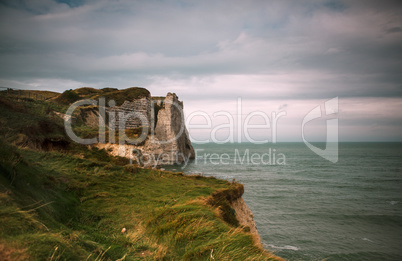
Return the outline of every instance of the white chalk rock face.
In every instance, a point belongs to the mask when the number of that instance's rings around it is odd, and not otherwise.
[[[95,146],[101,149],[106,149],[111,155],[130,158],[145,166],[153,166],[162,165],[179,164],[195,157],[195,153],[190,141],[188,132],[186,128],[183,110],[183,104],[174,93],[168,93],[166,97],[159,97],[151,103],[151,98],[143,98],[139,102],[133,101],[123,103],[125,112],[128,113],[137,111],[146,115],[149,119],[151,134],[141,145],[119,144],[96,144]],[[123,106],[119,106],[112,109],[121,111]],[[134,124],[127,126],[129,128],[139,127]],[[150,105],[144,106],[146,100]],[[130,103],[130,107],[125,106]],[[144,111],[146,107],[148,111]],[[116,126],[119,124],[116,121]]]
[[[161,147],[171,163],[180,163],[185,161],[190,158],[191,159],[195,157],[194,149],[191,144],[185,124],[183,109],[183,103],[179,101],[175,93],[168,93],[162,104],[162,108],[158,112],[156,119],[155,136],[158,140]]]

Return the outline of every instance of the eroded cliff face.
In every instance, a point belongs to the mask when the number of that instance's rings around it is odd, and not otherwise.
[[[254,219],[254,215],[246,204],[242,197],[244,193],[244,185],[236,182],[232,182],[228,188],[224,189],[219,189],[212,193],[211,196],[207,197],[205,201],[209,205],[216,208],[218,211],[215,213],[222,219],[229,224],[236,227],[240,226],[246,231],[250,232],[253,236],[255,244],[262,248],[261,242]]]
[[[259,245],[261,245],[261,240],[257,230],[256,224],[254,220],[254,216],[253,214],[245,202],[242,197],[241,197],[231,202],[231,206],[235,211],[236,218],[239,222],[240,225],[250,228],[250,232],[254,235],[255,242]]]
[[[155,138],[172,163],[179,163],[195,157],[195,153],[190,141],[188,133],[186,129],[183,111],[183,103],[179,101],[175,93],[168,93],[162,104],[162,108],[158,112],[156,117]]]
[[[174,93],[168,93],[166,97],[155,100],[143,98],[137,101],[126,102],[121,106],[113,107],[112,111],[117,111],[125,113],[138,112],[144,114],[149,120],[150,133],[144,142],[140,145],[101,143],[95,144],[96,147],[104,149],[113,155],[131,158],[134,162],[144,166],[155,166],[162,165],[179,164],[194,158],[195,154],[185,125],[185,121],[183,111],[183,104]],[[138,127],[137,122],[126,126],[127,129]],[[117,118],[113,125],[119,126]],[[137,108],[139,103],[141,106]],[[94,116],[92,113],[91,118]]]

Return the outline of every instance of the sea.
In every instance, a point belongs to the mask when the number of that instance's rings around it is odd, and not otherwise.
[[[363,143],[340,143],[338,147],[338,161],[334,163],[325,159],[311,151],[304,143],[281,143],[253,144],[249,143],[207,144],[193,144],[197,154],[196,159],[182,165],[164,167],[170,170],[183,172],[187,174],[202,174],[232,181],[233,179],[245,185],[244,200],[252,211],[264,248],[288,260],[402,260],[402,143]],[[325,143],[317,143],[315,146],[325,149]]]

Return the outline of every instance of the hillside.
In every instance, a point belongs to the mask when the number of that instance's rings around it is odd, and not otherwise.
[[[186,176],[182,174],[143,168],[128,164],[128,159],[111,156],[107,151],[80,145],[72,142],[65,136],[62,119],[53,112],[62,112],[66,105],[55,102],[0,96],[0,212],[0,260],[281,260],[255,244],[255,235],[251,234],[248,227],[240,226],[230,203],[242,196],[244,185],[200,176]]]

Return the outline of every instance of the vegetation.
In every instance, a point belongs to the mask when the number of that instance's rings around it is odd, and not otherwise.
[[[57,96],[61,94],[60,93],[49,91],[29,90],[18,90],[10,89],[8,90],[4,90],[0,91],[0,95],[2,96],[6,95],[7,97],[8,95],[17,96],[20,98],[26,98],[44,100],[48,100]]]
[[[82,97],[83,96],[93,95],[96,94],[101,93],[101,90],[89,87],[83,87],[81,88],[75,89],[74,92],[78,94]]]
[[[146,97],[150,97],[150,93],[147,89],[138,87],[132,87],[123,90],[111,91],[104,92],[98,96],[101,97],[105,97],[107,101],[111,100],[115,100],[116,106],[120,106],[121,105],[127,100],[132,100]]]
[[[112,156],[106,151],[70,143],[63,131],[62,120],[50,111],[61,107],[43,101],[21,100],[0,98],[0,260],[281,260],[254,244],[253,237],[246,228],[239,226],[230,205],[231,201],[241,196],[244,188],[241,184],[199,176],[186,176],[182,174],[143,168],[128,164],[128,159]],[[59,142],[64,141],[63,147]]]
[[[105,87],[107,88],[103,88],[100,90],[104,93],[114,91],[118,91],[118,89],[116,88]]]
[[[72,90],[67,90],[64,92],[54,100],[58,101],[57,102],[65,105],[73,103],[79,100],[80,99],[80,95],[76,92]]]
[[[105,97],[107,101],[111,100],[115,100],[117,107],[123,104],[125,100],[132,100],[140,98],[149,97],[151,98],[148,90],[144,88],[138,87],[133,87],[121,90],[119,90],[116,88],[112,88],[108,87],[100,89],[96,89],[91,87],[83,87],[73,90],[67,90],[61,94],[56,92],[47,91],[25,90],[8,90],[0,91],[0,96],[13,96],[21,98],[25,98],[39,100],[51,100],[59,105],[68,105],[80,99],[95,99],[101,97]],[[158,100],[163,98],[163,97],[152,97]]]

